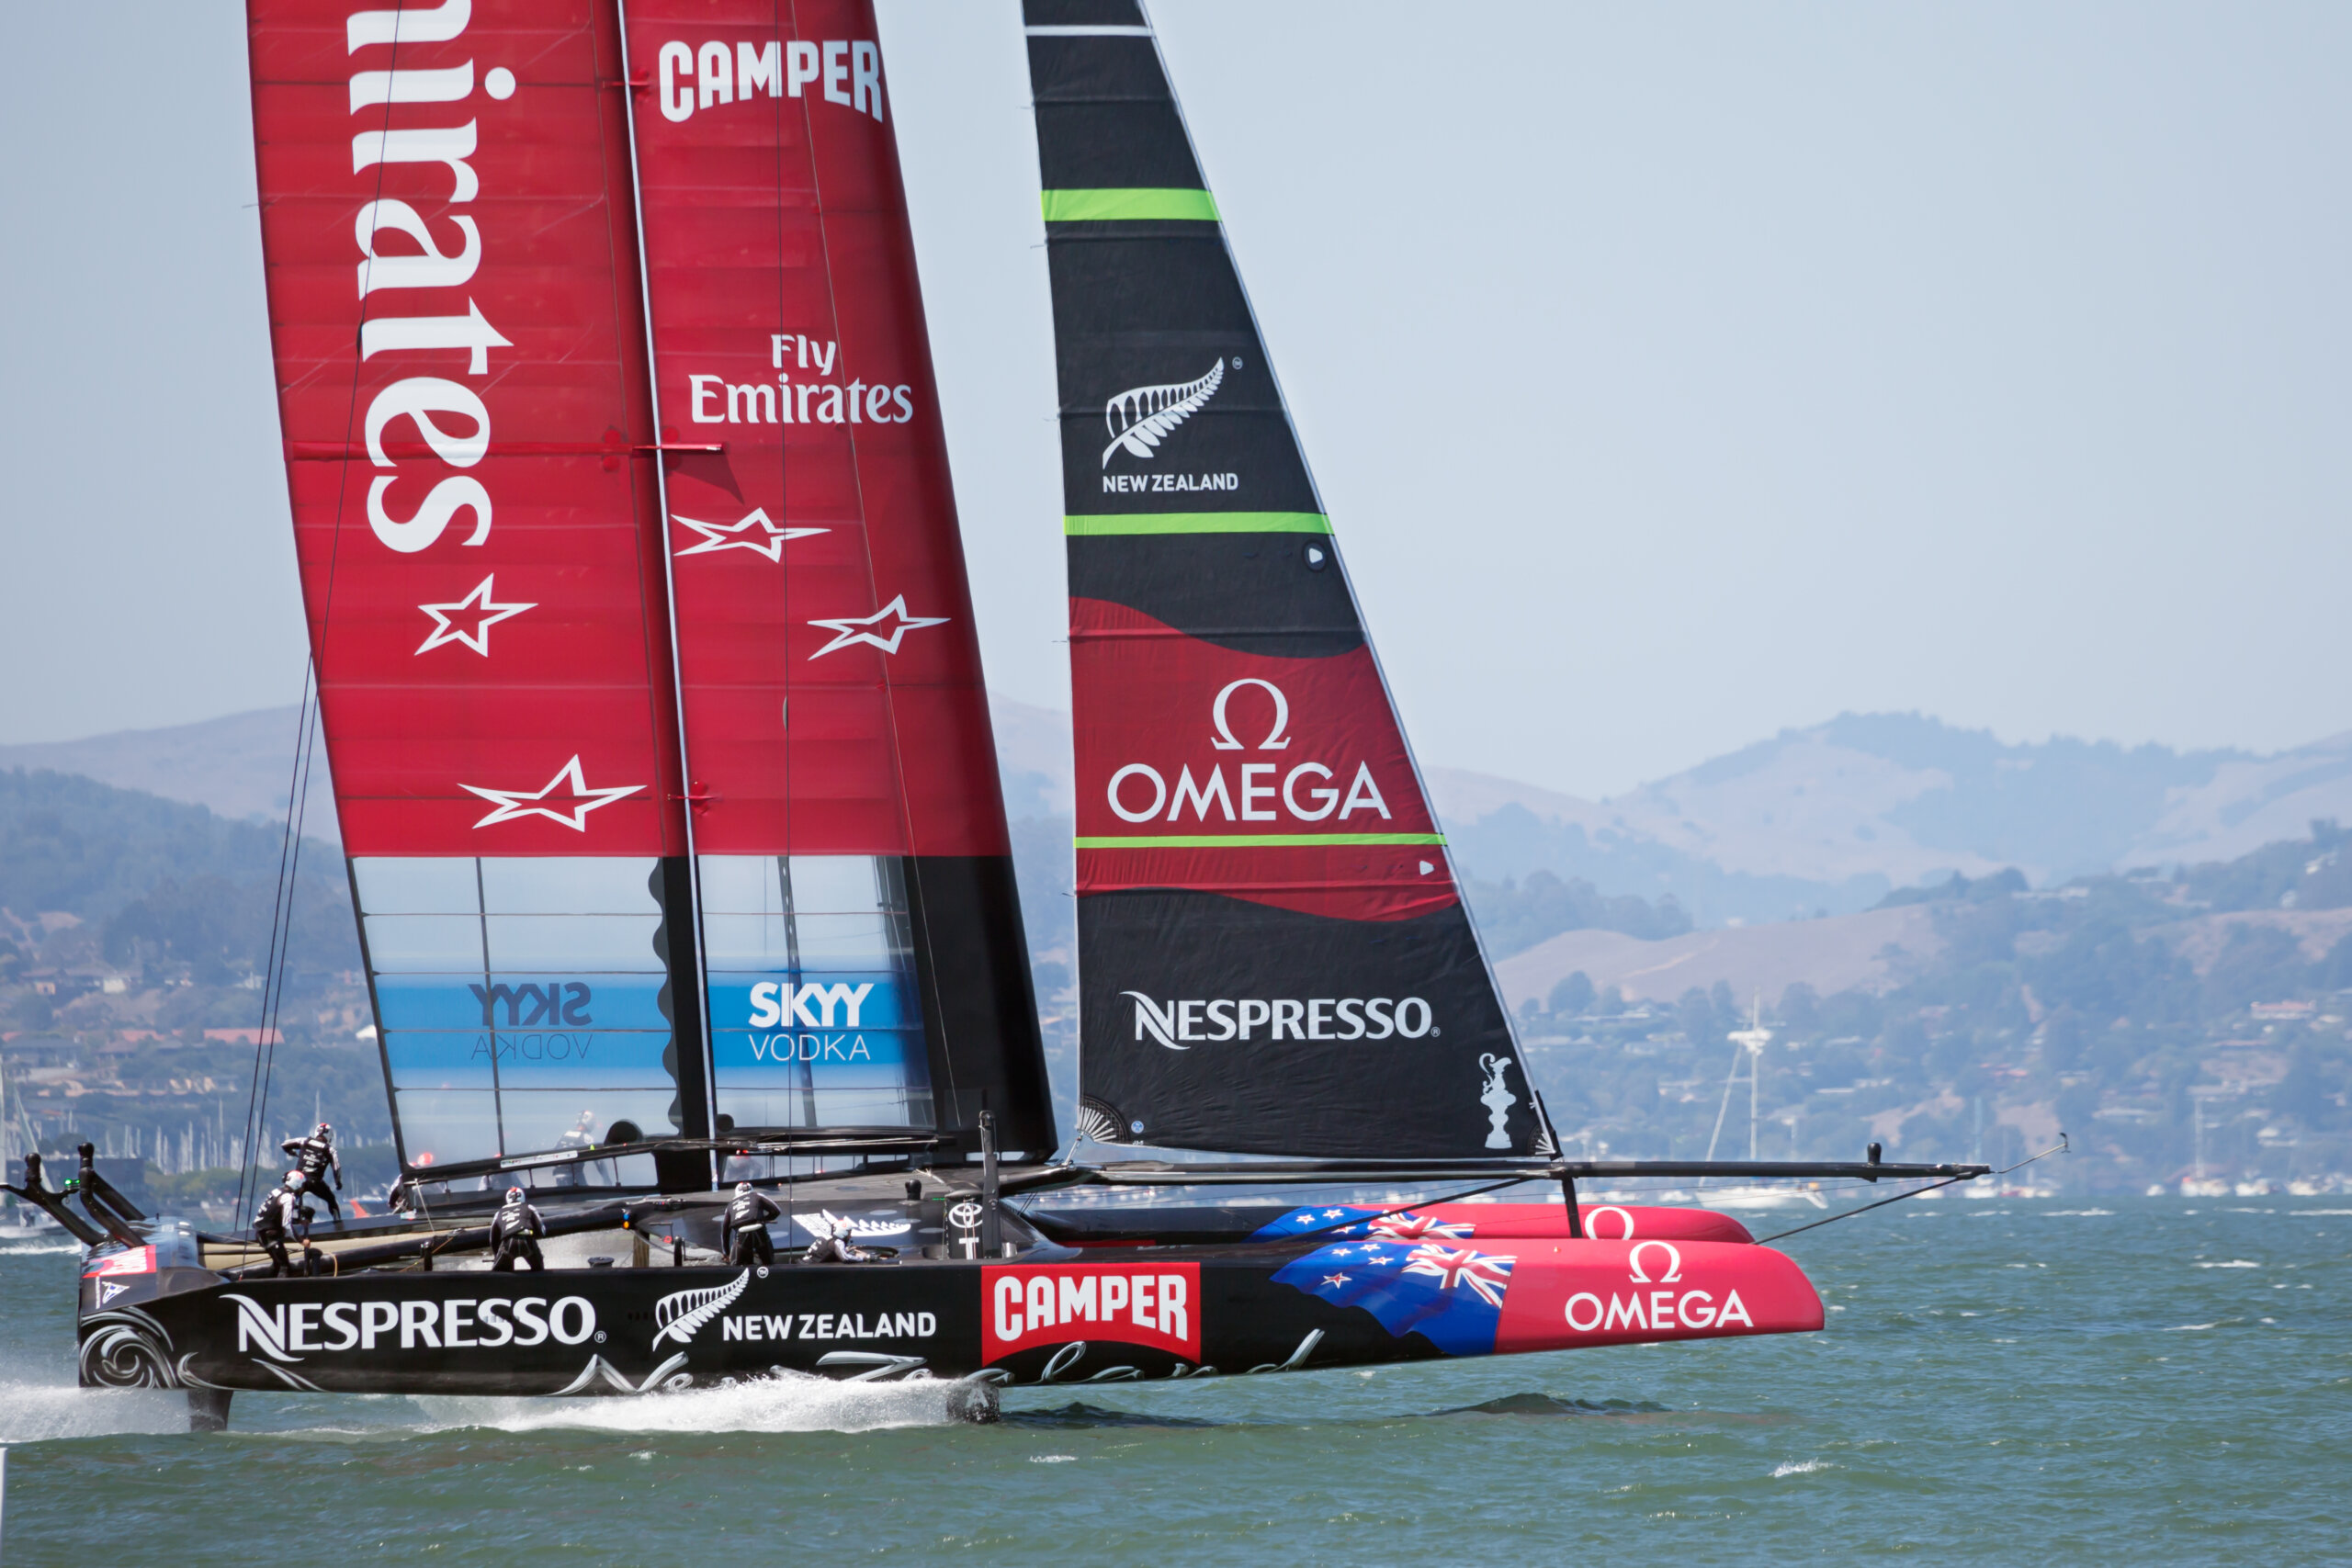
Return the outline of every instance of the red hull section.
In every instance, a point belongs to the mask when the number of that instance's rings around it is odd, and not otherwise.
[[[1580,1203],[1579,1215],[1587,1238],[1609,1240],[1647,1239],[1690,1240],[1738,1244],[1752,1244],[1752,1234],[1736,1218],[1702,1209]],[[1412,1215],[1478,1240],[1527,1237],[1568,1239],[1563,1209],[1559,1204],[1436,1204],[1414,1211]],[[1374,1234],[1408,1234],[1404,1229],[1391,1231],[1406,1215],[1373,1224]]]
[[[1497,1354],[1582,1348],[1603,1345],[1820,1330],[1826,1318],[1817,1292],[1795,1264],[1781,1253],[1760,1247],[1654,1239],[1631,1242],[1566,1241],[1521,1244],[1497,1334]]]

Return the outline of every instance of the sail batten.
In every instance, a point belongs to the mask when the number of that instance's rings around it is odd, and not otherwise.
[[[1248,1153],[1444,1158],[1537,1151],[1547,1134],[1400,726],[1147,19],[1133,0],[1025,0],[1059,379],[1078,795],[1076,846],[1081,1026],[1081,1131],[1101,1140]]]

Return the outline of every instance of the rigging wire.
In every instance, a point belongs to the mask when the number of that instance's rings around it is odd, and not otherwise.
[[[287,944],[290,942],[293,903],[313,748],[316,661],[306,658],[302,694],[298,705],[298,731],[290,776],[288,814],[282,838],[264,979],[261,1026],[254,1040],[254,1058],[244,1123],[246,1157],[241,1164],[236,1214],[243,1214],[249,1179],[257,1174],[259,1164],[260,1119],[266,1118],[267,1097],[265,1086],[274,1063],[276,1024],[282,998]]]
[[[266,1115],[266,1081],[274,1067],[276,1023],[283,996],[284,937],[290,939],[294,886],[321,716],[322,695],[320,665],[331,625],[345,512],[352,484],[348,458],[338,467],[336,498],[319,618],[306,662],[287,829],[282,841],[277,896],[274,908],[269,967],[265,973],[263,1029],[255,1043],[255,1063],[246,1117],[246,1158],[241,1167],[236,1214],[244,1214],[248,1179],[259,1173],[261,1119]],[[365,372],[364,356],[354,359],[345,412],[345,445],[346,453],[358,418],[358,389]],[[390,161],[380,159],[376,165],[374,200],[381,200]],[[387,100],[378,128],[389,136],[393,107]],[[391,44],[395,66],[401,61],[401,45],[397,24]],[[360,313],[364,331],[369,289],[362,283]],[[372,270],[376,258],[370,243],[365,267]],[[294,522],[299,545],[302,524],[298,508]],[[355,897],[354,919],[360,915]]]
[[[1764,1245],[1846,1219],[1962,1181],[1979,1179],[1974,1177],[1953,1177],[1899,1193],[1888,1198],[1758,1239],[1755,1245]],[[2004,1176],[2052,1154],[2071,1152],[2067,1135],[2062,1131],[2060,1143],[2007,1167],[1989,1173],[1995,1177]]]

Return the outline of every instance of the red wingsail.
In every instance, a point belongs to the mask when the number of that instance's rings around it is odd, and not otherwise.
[[[326,737],[403,1160],[411,1166],[709,1128],[702,1045],[693,975],[685,849],[617,17],[589,0],[452,0],[396,9],[297,0],[253,0],[249,29],[267,293],[297,544]]]
[[[737,1127],[972,1127],[984,1105],[994,1110],[1008,1147],[1043,1151],[1054,1141],[966,576],[875,17],[866,0],[638,0],[626,20],[656,400],[665,437],[685,448],[666,462],[667,533],[706,949],[718,1113]]]
[[[613,0],[459,0],[393,9],[254,0],[250,30],[270,308],[298,539],[327,738],[404,1159],[413,1167],[584,1143],[768,1126],[968,1130],[990,1106],[1009,1148],[1049,1148],[1054,1138],[875,24],[866,5],[619,6]]]
[[[653,491],[616,34],[585,0],[374,10],[306,0],[254,0],[251,26],[254,114],[273,344],[303,583],[345,845],[354,855],[674,854],[683,851]]]
[[[696,846],[704,853],[1001,855],[1009,851],[981,684],[979,659],[871,5],[639,0],[627,14],[660,418],[673,441],[722,448],[673,457],[667,478],[681,667],[696,798]]]

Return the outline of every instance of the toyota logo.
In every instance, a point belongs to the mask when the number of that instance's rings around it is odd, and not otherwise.
[[[983,1213],[980,1204],[974,1201],[967,1200],[955,1204],[947,1212],[946,1216],[950,1223],[960,1229],[969,1230],[978,1227]]]

